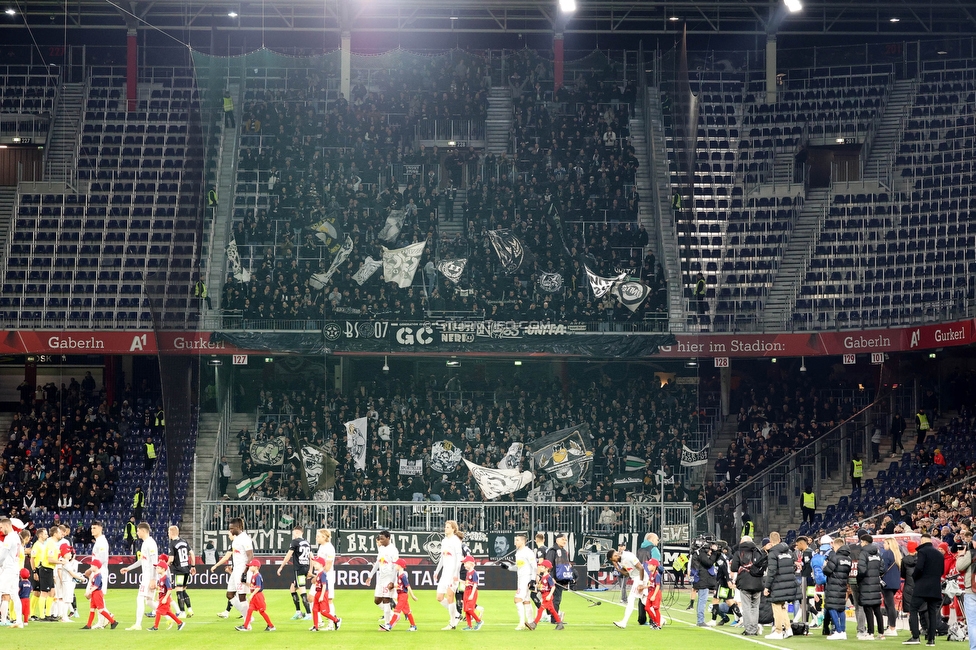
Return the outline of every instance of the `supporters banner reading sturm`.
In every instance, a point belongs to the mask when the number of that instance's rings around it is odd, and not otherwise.
[[[568,485],[574,485],[587,482],[592,472],[593,457],[591,437],[588,424],[564,429],[527,443],[532,458],[535,471],[544,473],[557,482]]]
[[[693,450],[682,444],[681,466],[690,467],[703,465],[707,464],[709,447],[707,445],[702,449],[698,451]]]
[[[650,293],[650,288],[638,281],[628,281],[619,283],[613,288],[612,293],[620,302],[632,312],[636,311]]]
[[[367,417],[361,417],[345,423],[347,438],[347,448],[349,453],[352,458],[355,469],[365,470],[366,466],[366,450],[368,445],[367,438]]]
[[[383,247],[382,252],[384,281],[396,283],[399,288],[405,288],[411,286],[427,241],[422,241],[400,249],[390,250]]]
[[[526,486],[531,484],[535,476],[529,471],[520,472],[514,469],[497,469],[481,466],[464,459],[464,463],[468,468],[482,492],[483,497],[487,500],[492,500],[504,495],[513,493]]]

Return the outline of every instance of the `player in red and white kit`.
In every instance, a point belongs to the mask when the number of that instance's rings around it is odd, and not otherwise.
[[[90,612],[87,624],[81,629],[93,629],[93,623],[95,622],[96,616],[100,616],[109,622],[111,629],[115,629],[119,623],[114,619],[112,615],[105,607],[103,591],[103,580],[101,572],[102,566],[99,560],[95,559],[91,561],[91,567],[87,573],[88,581],[85,596],[90,602]]]
[[[475,559],[471,556],[467,556],[463,558],[463,564],[466,570],[464,595],[463,596],[463,610],[468,626],[461,631],[470,631],[479,630],[482,625],[482,621],[477,613],[477,604],[479,575],[475,568]]]
[[[326,568],[327,560],[323,557],[317,556],[312,559],[312,570],[313,574],[311,612],[313,624],[309,631],[318,632],[320,628],[320,617],[324,617],[332,622],[336,630],[340,630],[341,618],[336,617],[331,611],[331,606],[329,573]]]
[[[252,559],[247,564],[247,588],[250,595],[250,599],[243,625],[235,627],[239,631],[251,631],[250,625],[252,617],[255,612],[259,613],[265,621],[267,625],[265,631],[271,632],[277,630],[276,629],[266,611],[267,608],[265,598],[263,594],[263,579],[259,571],[260,565],[260,561]]]
[[[632,585],[623,616],[620,621],[614,621],[615,626],[622,629],[626,627],[629,618],[635,608],[643,599],[647,578],[644,566],[634,553],[624,550],[609,550],[607,559],[622,576],[629,576],[632,581]]]
[[[152,631],[157,631],[162,617],[167,616],[173,620],[177,625],[177,630],[182,630],[185,624],[176,614],[172,609],[172,592],[174,587],[168,572],[169,567],[168,560],[161,560],[156,564],[157,586],[156,598],[157,602],[154,626],[148,629]]]
[[[380,629],[384,631],[391,631],[401,615],[406,616],[410,624],[409,631],[417,631],[417,627],[409,605],[409,599],[418,600],[410,586],[406,571],[406,562],[402,559],[398,559],[395,563],[397,570],[396,587],[397,599],[397,603],[389,623],[380,625]]]
[[[535,630],[544,612],[548,612],[552,621],[556,623],[555,630],[563,630],[564,626],[553,603],[554,594],[557,587],[553,578],[550,574],[552,567],[552,563],[548,560],[543,560],[538,567],[538,577],[536,581],[536,586],[540,599],[540,603],[534,622],[527,622],[526,625],[530,630]]]

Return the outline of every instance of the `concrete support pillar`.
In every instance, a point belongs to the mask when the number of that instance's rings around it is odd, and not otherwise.
[[[775,34],[768,34],[766,44],[766,93],[765,100],[767,104],[772,104],[776,103],[777,89],[777,42]]]
[[[558,91],[562,87],[564,79],[564,39],[562,33],[555,33],[553,45],[554,47],[554,66],[553,70],[554,80],[554,91]]]
[[[137,107],[138,64],[137,30],[130,27],[127,31],[127,62],[126,87],[127,111],[135,111]]]
[[[731,370],[730,366],[720,368],[720,395],[721,413],[723,418],[728,416],[730,412],[730,398],[731,376]]]
[[[340,46],[340,56],[341,74],[340,91],[343,97],[348,101],[350,98],[351,74],[351,32],[347,31],[342,31],[340,37],[341,41]]]

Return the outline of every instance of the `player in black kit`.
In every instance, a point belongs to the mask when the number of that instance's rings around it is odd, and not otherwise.
[[[168,533],[170,541],[170,547],[169,562],[177,598],[178,609],[188,617],[193,617],[193,612],[189,595],[186,590],[190,580],[190,576],[196,574],[194,554],[188,543],[180,538],[180,532],[178,526],[169,526]]]
[[[293,538],[288,551],[277,571],[277,575],[281,576],[282,570],[289,560],[292,560],[294,567],[294,579],[290,586],[290,590],[296,611],[291,620],[311,619],[312,615],[306,592],[306,582],[311,570],[310,564],[312,553],[311,546],[303,537],[304,531],[301,526],[296,525],[292,531]],[[303,606],[305,611],[304,616],[301,610]]]
[[[545,534],[540,532],[535,535],[535,542],[536,546],[535,550],[537,567],[547,558],[548,549],[545,545]],[[530,591],[530,597],[537,608],[542,607],[542,602],[535,588],[535,579],[529,583]]]

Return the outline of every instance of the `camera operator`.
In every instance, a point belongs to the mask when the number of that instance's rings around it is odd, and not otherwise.
[[[732,558],[730,568],[735,577],[735,583],[740,593],[742,616],[744,630],[743,634],[747,636],[758,636],[761,630],[758,624],[760,604],[763,588],[763,580],[768,560],[766,552],[756,546],[751,537],[743,536],[735,553]]]
[[[693,588],[696,592],[697,604],[697,626],[706,627],[705,615],[711,591],[717,588],[718,584],[716,563],[720,555],[719,545],[713,540],[707,540],[703,538],[699,538],[693,547],[691,569]]]

